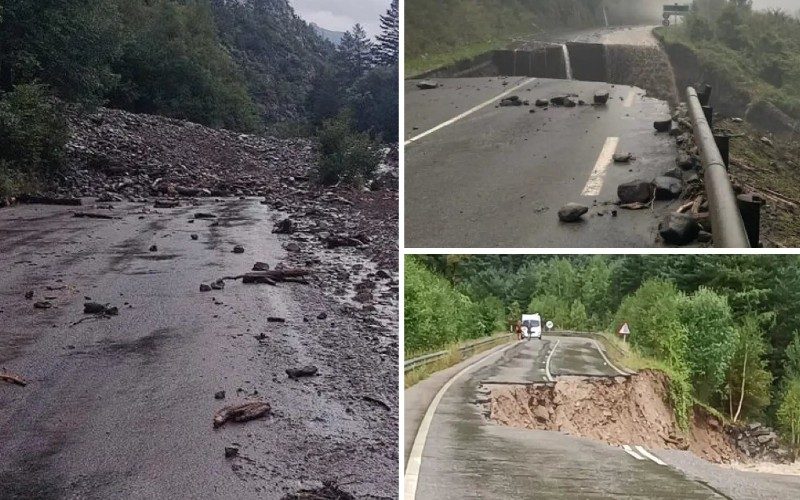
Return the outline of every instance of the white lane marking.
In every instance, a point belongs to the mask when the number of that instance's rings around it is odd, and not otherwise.
[[[621,370],[614,365],[612,364],[603,351],[596,340],[592,340],[596,348],[601,355],[605,362],[612,368],[620,374],[624,376],[628,375],[629,374]]]
[[[418,481],[422,457],[428,433],[434,416],[440,402],[446,392],[453,383],[466,373],[481,364],[494,354],[500,354],[518,344],[513,342],[512,344],[502,349],[488,354],[462,370],[447,382],[438,392],[429,406],[421,422],[410,453],[409,459],[404,478],[404,500],[415,500]]]
[[[641,446],[636,446],[636,451],[637,449],[639,453],[648,458],[659,465],[666,466],[667,464],[659,459],[659,458],[653,455]]]
[[[623,104],[624,107],[629,108],[633,105],[636,95],[633,89],[631,89]]]
[[[515,86],[496,96],[445,122],[440,124],[433,128],[407,140],[404,144],[406,146],[450,125],[478,111],[504,97],[518,89],[536,80],[538,78],[531,78]]]
[[[546,360],[546,363],[545,368],[546,374],[545,374],[548,381],[554,381],[554,377],[551,374],[549,368],[551,359],[558,346],[560,342],[560,338],[559,340],[557,340],[553,348],[549,354]]]
[[[641,456],[634,451],[633,451],[629,445],[623,445],[623,447],[624,451],[633,457],[638,460],[645,460],[645,458]]]
[[[613,160],[613,156],[619,144],[619,137],[608,137],[606,141],[592,172],[582,192],[582,196],[599,196],[604,183],[604,178],[607,172],[609,166]]]

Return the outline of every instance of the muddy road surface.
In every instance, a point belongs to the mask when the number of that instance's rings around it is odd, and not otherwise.
[[[210,200],[171,209],[154,209],[152,204],[116,202],[113,208],[26,205],[0,210],[0,368],[25,378],[25,387],[0,382],[0,498],[280,498],[304,489],[313,490],[329,480],[358,498],[395,498],[397,494],[397,273],[380,272],[353,247],[297,252],[288,237],[271,233],[281,216],[255,198]],[[200,292],[200,285],[250,272],[256,262],[309,270],[308,283],[244,284],[241,279],[225,279],[223,289]],[[212,416],[225,405],[264,400],[272,409],[264,418],[212,428]],[[118,308],[118,315],[84,314],[84,303],[90,301]],[[285,370],[311,365],[319,370],[315,376],[291,379]],[[75,211],[105,214],[113,219],[74,218]],[[370,282],[371,304],[353,299]]]
[[[441,399],[428,406],[434,397],[420,397],[419,391],[439,391],[444,384],[432,389],[423,382],[406,391],[405,401],[424,402],[424,408],[405,407],[406,419],[414,412],[432,412],[432,419],[424,420],[415,432],[417,441],[406,459],[405,486],[414,493],[405,498],[427,499],[454,498],[662,498],[667,499],[766,498],[791,497],[798,485],[794,478],[751,473],[729,480],[739,472],[703,461],[684,451],[615,446],[596,440],[569,435],[564,432],[516,428],[494,423],[487,412],[493,391],[511,387],[521,388],[577,375],[623,379],[616,367],[610,365],[592,339],[568,337],[546,336],[542,341],[519,342],[492,352],[464,371],[445,389]]]

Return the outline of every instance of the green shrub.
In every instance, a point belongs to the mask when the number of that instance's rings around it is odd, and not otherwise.
[[[785,388],[783,392],[781,403],[777,413],[777,417],[781,430],[785,433],[786,439],[794,451],[795,457],[800,449],[800,379],[795,378],[790,380],[784,384]]]
[[[343,115],[335,119],[325,121],[318,133],[318,137],[320,145],[320,157],[318,169],[318,180],[324,184],[334,184],[338,182],[344,182],[349,184],[360,185],[369,180],[373,177],[380,163],[382,155],[379,145],[372,140],[367,133],[354,131],[351,126],[351,122],[348,116]]]
[[[735,421],[742,417],[756,417],[770,402],[770,394],[773,378],[767,367],[766,357],[768,353],[769,347],[758,322],[751,314],[743,318],[742,324],[737,327],[736,343],[727,376],[728,396],[728,405],[730,416]]]
[[[13,91],[0,95],[0,196],[16,195],[27,186],[46,179],[59,168],[63,159],[63,151],[68,135],[68,131],[61,106],[49,93],[47,88],[41,85],[33,84],[16,86]]]

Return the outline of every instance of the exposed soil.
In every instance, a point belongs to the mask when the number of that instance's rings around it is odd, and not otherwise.
[[[673,70],[669,59],[660,45],[644,46],[622,45],[606,45],[606,54],[607,74],[609,83],[628,85],[638,87],[647,91],[648,96],[667,101],[672,108],[678,104],[678,93],[673,75]]]
[[[499,424],[522,428],[564,432],[571,435],[592,438],[616,445],[639,445],[652,448],[688,450],[710,462],[728,462],[742,458],[717,420],[708,416],[701,410],[696,409],[690,430],[684,434],[678,427],[672,410],[668,403],[668,381],[664,374],[653,371],[644,371],[630,377],[596,378],[574,377],[560,377],[555,383],[525,386],[508,386],[492,389],[490,418]]]

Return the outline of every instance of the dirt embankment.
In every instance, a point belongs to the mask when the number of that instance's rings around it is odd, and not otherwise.
[[[696,409],[689,431],[684,433],[680,430],[668,401],[668,379],[662,372],[644,371],[630,377],[598,378],[560,377],[555,383],[529,386],[508,386],[494,389],[491,396],[490,418],[499,424],[521,428],[564,432],[571,435],[592,438],[616,445],[638,445],[654,448],[688,450],[711,462],[728,462],[739,460],[743,457],[725,433],[720,421]]]
[[[668,56],[661,46],[607,45],[605,49],[606,53],[606,68],[608,83],[635,86],[647,91],[648,96],[667,101],[674,108],[679,100],[672,67]]]

